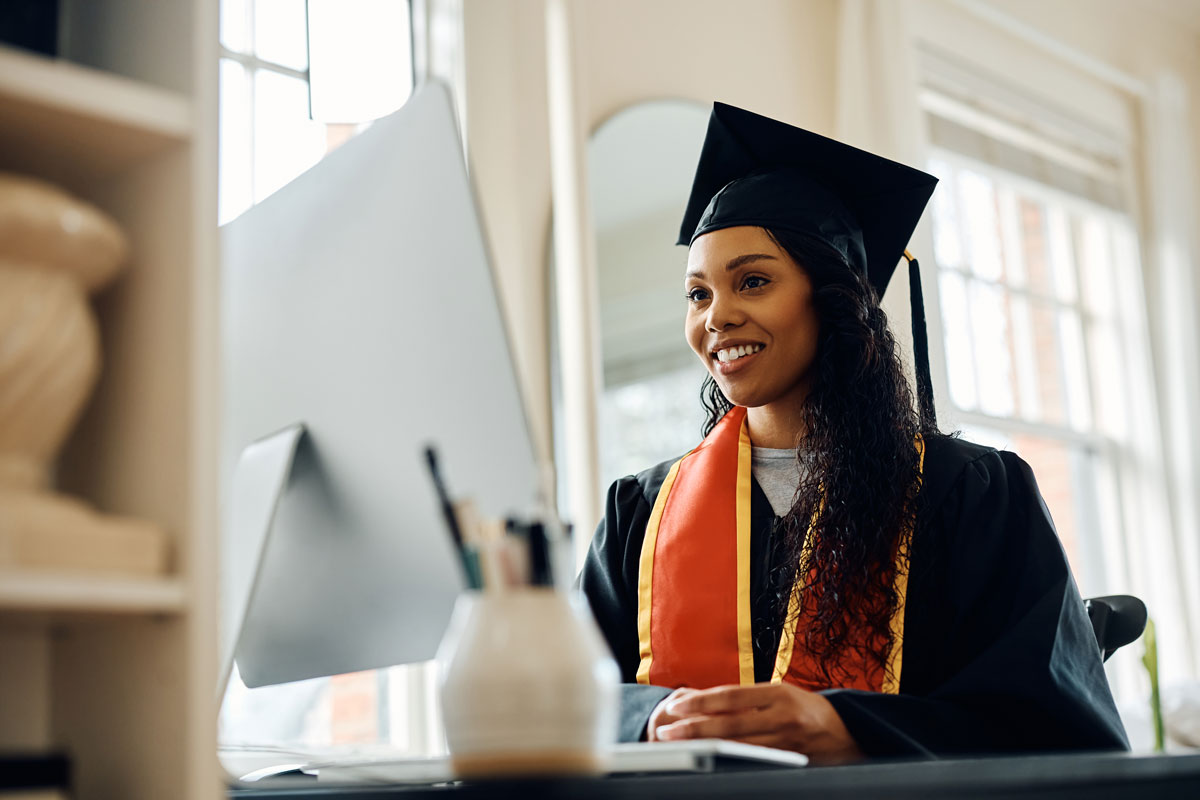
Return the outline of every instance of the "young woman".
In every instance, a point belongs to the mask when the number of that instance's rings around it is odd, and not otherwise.
[[[936,182],[923,173],[743,110],[716,103],[680,236],[690,247],[685,283],[688,343],[709,371],[702,394],[709,415],[703,442],[684,457],[616,481],[579,581],[624,675],[621,739],[725,738],[801,751],[820,764],[876,756],[1128,747],[1087,616],[1030,468],[1016,456],[939,434],[934,420],[916,271],[912,268],[919,399],[915,402],[878,301]]]

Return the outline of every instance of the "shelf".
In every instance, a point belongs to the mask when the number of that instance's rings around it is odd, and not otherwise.
[[[181,581],[174,578],[134,578],[97,576],[75,573],[44,573],[0,570],[0,613],[19,611],[94,614],[178,613],[185,608],[186,592]]]
[[[168,148],[190,141],[193,128],[193,107],[189,99],[181,94],[62,60],[51,59],[0,45],[0,153],[3,159],[0,168],[51,176],[100,177],[121,171]]]

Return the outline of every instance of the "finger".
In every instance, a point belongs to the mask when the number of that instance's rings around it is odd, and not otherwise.
[[[767,707],[778,701],[785,689],[782,685],[765,683],[745,686],[723,686],[694,692],[667,704],[665,710],[672,715],[681,717],[727,713]]]
[[[647,727],[647,741],[656,741],[656,732],[658,728],[675,722],[682,718],[670,714],[665,710],[672,701],[689,694],[697,690],[686,687],[680,687],[671,692],[652,712]]]
[[[665,740],[699,739],[710,738],[733,739],[740,737],[766,734],[776,729],[777,722],[769,711],[758,709],[753,709],[745,712],[724,714],[713,716],[693,716],[657,728],[656,733],[657,738]]]
[[[647,726],[647,741],[654,741],[658,739],[658,731],[679,721],[684,718],[674,717],[664,712],[652,717]]]

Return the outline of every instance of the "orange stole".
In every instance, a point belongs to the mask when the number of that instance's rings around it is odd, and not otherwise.
[[[639,565],[638,629],[641,659],[636,677],[639,683],[673,687],[707,688],[718,685],[754,683],[754,672],[749,581],[751,480],[749,440],[745,407],[733,407],[698,447],[671,466],[660,490],[648,522]],[[892,644],[886,671],[871,663],[852,646],[833,672],[842,679],[838,686],[897,693],[902,657],[904,605],[907,586],[907,561],[899,556],[908,551],[912,533],[911,524],[903,532],[892,579],[900,602],[891,619]],[[820,667],[804,647],[794,648],[797,622],[811,614],[811,597],[799,608],[801,583],[797,580],[776,658],[772,682],[784,681],[813,690],[827,688]],[[923,465],[923,441],[916,441]],[[866,645],[865,637],[855,644]]]

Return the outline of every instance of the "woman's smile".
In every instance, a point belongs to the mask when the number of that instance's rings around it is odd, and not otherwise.
[[[757,362],[757,356],[766,346],[759,343],[754,343],[749,345],[725,344],[719,345],[711,352],[715,369],[724,376],[728,376],[746,369]]]

